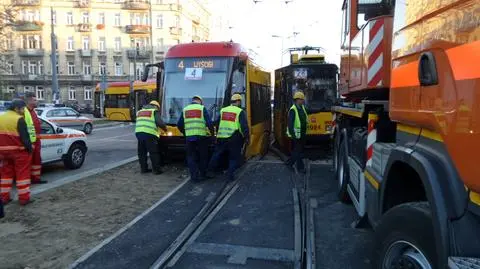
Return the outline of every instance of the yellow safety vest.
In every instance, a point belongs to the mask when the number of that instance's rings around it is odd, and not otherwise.
[[[18,130],[18,121],[22,117],[15,112],[8,109],[4,114],[0,115],[0,153],[2,152],[19,150],[23,150],[24,148],[23,144],[20,137]]]
[[[207,136],[207,131],[206,124],[203,111],[204,111],[204,106],[199,104],[190,104],[183,109],[183,113],[185,130],[185,136],[189,137],[190,136]]]
[[[224,108],[220,111],[221,118],[217,135],[217,138],[230,138],[234,133],[234,132],[238,130],[241,134],[241,126],[239,120],[240,113],[242,112],[242,109],[236,106],[232,105],[229,106]]]
[[[31,143],[33,143],[37,140],[35,128],[34,124],[30,111],[25,106],[24,113],[24,117],[27,127]]]
[[[155,121],[155,109],[143,109],[139,111],[138,110],[136,117],[135,133],[141,133],[139,132],[150,134],[159,137],[160,133]]]
[[[301,124],[299,116],[298,110],[295,104],[290,108],[289,112],[289,114],[292,109],[295,111],[294,130],[295,135],[294,133],[296,139],[300,139],[301,137]],[[288,127],[287,125],[287,135],[290,139],[292,137],[292,133],[291,135]],[[308,115],[306,111],[305,106],[302,105],[302,109],[307,117],[308,117]]]

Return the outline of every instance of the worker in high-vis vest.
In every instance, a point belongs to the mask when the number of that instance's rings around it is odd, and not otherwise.
[[[31,184],[44,184],[48,182],[45,180],[41,180],[41,142],[40,138],[41,128],[41,123],[35,110],[38,104],[35,93],[27,92],[25,95],[26,109],[24,109],[25,113],[24,117],[30,135],[30,139],[33,146],[32,160],[31,167]]]
[[[228,180],[234,180],[234,173],[240,162],[242,148],[244,144],[249,145],[250,141],[248,124],[246,115],[241,107],[242,101],[242,96],[239,94],[233,94],[231,98],[231,105],[221,109],[218,121],[219,121],[219,125],[217,135],[217,141],[213,155],[209,165],[209,175],[212,175],[214,170],[218,167],[221,158],[225,152],[228,152]]]
[[[159,145],[160,129],[166,132],[167,128],[165,124],[162,120],[159,112],[160,104],[156,101],[152,101],[137,112],[136,117],[135,133],[138,141],[138,155],[141,171],[141,173],[147,173],[153,170],[153,174],[161,174],[161,158]],[[152,169],[148,169],[147,156],[148,152],[152,166]]]
[[[197,95],[192,98],[192,103],[183,108],[183,112],[178,121],[177,124],[178,129],[183,133],[186,138],[186,152],[187,164],[189,169],[191,181],[201,181],[207,179],[208,151],[208,146],[210,143],[210,137],[214,134],[213,123],[206,108],[203,104],[203,99]]]
[[[0,170],[0,195],[3,205],[7,204],[11,201],[10,192],[12,188],[13,181],[16,180],[16,185],[19,203],[25,205],[31,202],[30,195],[31,171],[30,167],[31,161],[32,145],[26,124],[23,116],[26,104],[23,100],[17,99],[13,99],[9,108],[4,114],[0,115],[0,154],[3,164]]]
[[[293,97],[294,103],[291,107],[288,114],[288,126],[286,131],[288,136],[292,142],[292,146],[291,157],[287,160],[285,164],[291,168],[295,163],[298,171],[304,173],[305,171],[303,160],[304,156],[304,149],[306,137],[307,123],[307,112],[304,105],[305,95],[300,91],[295,92]]]

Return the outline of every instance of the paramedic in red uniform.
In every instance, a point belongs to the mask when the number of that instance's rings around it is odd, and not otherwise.
[[[23,117],[26,104],[23,100],[17,99],[13,99],[10,108],[4,114],[0,115],[0,156],[3,160],[3,165],[0,172],[0,196],[4,205],[11,202],[10,193],[14,179],[16,184],[19,202],[22,206],[31,202],[30,197],[30,183],[31,169],[30,171],[32,147],[27,127]]]
[[[32,164],[31,167],[31,180],[32,184],[44,184],[48,182],[45,180],[41,180],[41,142],[40,138],[41,126],[41,122],[35,110],[37,106],[37,100],[35,94],[28,91],[25,95],[26,108],[25,115],[25,120],[28,128],[29,126],[28,113],[30,118],[34,128],[29,128],[29,132],[34,132],[34,134],[30,134],[32,144],[33,144]],[[32,135],[36,138],[32,142]]]

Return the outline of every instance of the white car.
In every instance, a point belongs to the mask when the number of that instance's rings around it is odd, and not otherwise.
[[[65,127],[75,129],[82,131],[87,134],[91,133],[93,129],[93,123],[92,119],[82,116],[78,112],[71,108],[67,107],[42,107],[35,109],[39,117],[41,117],[50,121],[61,127]]]
[[[59,161],[63,161],[65,166],[70,169],[78,169],[83,165],[87,150],[87,140],[85,132],[67,128],[62,128],[42,117],[38,117],[41,121],[41,132],[40,136],[41,142],[41,150],[42,164],[55,162]]]

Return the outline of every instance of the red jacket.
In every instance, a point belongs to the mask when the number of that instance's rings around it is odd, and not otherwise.
[[[32,118],[34,124],[35,130],[35,131],[37,135],[41,133],[41,123],[40,119],[39,119],[37,114],[34,109],[32,109],[28,108]]]

